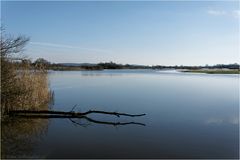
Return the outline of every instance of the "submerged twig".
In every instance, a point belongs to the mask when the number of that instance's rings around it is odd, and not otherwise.
[[[75,104],[71,110],[71,113],[77,106],[77,104]]]

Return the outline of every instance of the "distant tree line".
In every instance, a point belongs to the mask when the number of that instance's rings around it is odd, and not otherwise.
[[[232,64],[223,64],[199,66],[189,66],[177,65],[173,66],[155,65],[151,66],[145,65],[141,65],[123,64],[119,64],[112,62],[103,62],[95,64],[80,64],[76,63],[72,64],[56,63],[51,63],[48,61],[42,58],[39,58],[32,62],[30,60],[16,61],[17,64],[21,66],[22,65],[29,64],[33,67],[42,68],[46,68],[49,70],[94,70],[113,69],[187,69],[191,70],[204,69],[208,68],[209,69],[240,69],[240,65],[236,63]]]
[[[200,66],[182,66],[184,65],[176,66],[178,65],[174,66],[163,66],[159,65],[153,66],[150,68],[155,69],[188,69],[192,70],[197,69],[195,70],[200,69],[240,69],[240,65],[236,63],[232,64],[220,64],[214,65],[208,66],[210,65]]]

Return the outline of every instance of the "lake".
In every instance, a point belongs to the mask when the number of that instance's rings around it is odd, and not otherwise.
[[[110,122],[135,122],[145,124],[145,125],[134,124],[116,125],[102,124],[91,122],[85,119],[24,119],[18,124],[3,126],[2,134],[9,142],[4,143],[4,152],[8,157],[39,158],[218,158],[239,158],[239,75],[197,74],[199,73],[182,73],[175,71],[137,70],[104,70],[102,71],[51,71],[49,75],[50,87],[54,92],[54,103],[51,107],[55,110],[69,111],[73,110],[83,112],[90,110],[96,110],[113,111],[134,114],[139,114],[144,113],[147,115],[140,117],[118,117],[111,115],[101,115],[93,114],[88,116],[94,120]]]

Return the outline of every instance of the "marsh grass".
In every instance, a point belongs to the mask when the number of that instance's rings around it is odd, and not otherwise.
[[[48,103],[51,98],[51,91],[49,90],[47,73],[43,70],[35,70],[37,69],[31,70],[26,70],[26,69],[20,71],[17,76],[16,85],[20,88],[21,92],[21,94],[17,95],[15,101],[14,106],[18,109],[28,109],[35,110],[42,109],[46,109],[46,107],[43,107]]]
[[[17,65],[12,62],[4,62],[6,66],[2,65],[1,69],[1,83],[2,81],[1,88],[2,93],[1,105],[2,113],[6,113],[10,110],[22,109],[27,110],[34,110],[47,109],[47,105],[52,98],[52,92],[49,90],[48,77],[47,71],[43,68],[39,67],[39,68],[30,67],[32,66],[29,64],[21,64],[21,66]]]

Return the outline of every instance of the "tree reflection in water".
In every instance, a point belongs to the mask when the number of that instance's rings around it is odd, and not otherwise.
[[[34,155],[34,148],[36,148],[39,143],[40,142],[42,137],[47,134],[49,120],[47,119],[28,119],[8,118],[1,122],[1,158],[39,158],[39,155]]]

